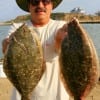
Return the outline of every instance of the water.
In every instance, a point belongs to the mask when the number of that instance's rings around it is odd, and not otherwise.
[[[84,27],[91,38],[94,44],[98,54],[98,55],[100,59],[100,43],[99,45],[100,41],[100,24],[83,24],[83,28]]]
[[[10,26],[0,26],[0,58],[3,58],[2,49],[2,40],[6,37],[7,37],[9,29],[10,29]]]
[[[99,58],[100,56],[100,43],[99,45],[100,41],[100,24],[82,24],[83,26],[86,30],[92,39],[96,48]],[[0,26],[0,58],[4,57],[3,56],[2,52],[2,48],[1,44],[3,39],[7,36],[8,32],[8,31],[10,28],[10,26]]]

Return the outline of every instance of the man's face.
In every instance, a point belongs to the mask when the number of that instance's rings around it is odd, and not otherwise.
[[[52,0],[30,0],[29,6],[29,10],[31,14],[32,20],[36,20],[34,21],[39,20],[45,20],[49,19],[52,11],[53,5],[51,1]]]

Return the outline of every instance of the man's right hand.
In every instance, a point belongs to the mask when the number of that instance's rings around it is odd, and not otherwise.
[[[66,37],[68,33],[67,32],[67,23],[63,25],[64,26],[60,28],[60,30],[59,28],[55,37],[55,48],[58,53],[62,42],[62,41],[65,37],[65,35]]]
[[[3,54],[5,54],[9,44],[10,40],[12,39],[15,32],[11,33],[11,35],[3,40],[2,43],[2,50]]]
[[[4,55],[6,51],[9,44],[10,39],[9,38],[8,36],[7,38],[5,38],[2,42],[2,51]]]

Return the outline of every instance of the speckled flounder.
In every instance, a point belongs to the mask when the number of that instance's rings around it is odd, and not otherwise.
[[[87,95],[88,95],[90,91],[95,85],[98,79],[99,74],[98,76],[99,71],[98,68],[99,64],[98,59],[95,48],[90,38],[83,28],[79,23],[77,19],[73,19],[73,20],[69,22],[66,30],[68,33],[68,34],[64,39],[62,42],[61,47],[59,62],[60,62],[61,73],[61,77],[65,86],[66,89],[70,95],[74,97],[74,100],[84,100]]]
[[[30,30],[24,23],[21,27],[19,27],[13,35],[11,40],[6,54],[5,53],[4,61],[3,65],[4,71],[6,74],[8,78],[13,84],[17,89],[21,95],[22,97],[22,99],[20,100],[30,100],[30,96],[32,91],[35,87],[39,81],[42,75],[43,71],[43,61],[42,48],[40,44],[40,42],[37,37],[35,32]]]

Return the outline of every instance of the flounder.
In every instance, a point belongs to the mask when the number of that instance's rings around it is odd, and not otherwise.
[[[62,42],[61,47],[59,59],[61,71],[61,78],[63,82],[66,89],[70,95],[74,97],[74,100],[85,100],[86,96],[90,93],[91,89],[95,86],[98,80],[99,74],[99,69],[98,71],[99,65],[99,60],[97,55],[96,50],[92,41],[84,29],[79,23],[77,19],[74,18],[73,20],[69,22],[66,30],[68,33],[67,35]]]
[[[8,78],[13,84],[17,89],[21,95],[21,100],[30,100],[31,93],[38,83],[43,73],[44,66],[43,65],[43,60],[42,47],[38,37],[36,33],[30,29],[24,24],[16,30],[12,37],[10,42],[6,53],[4,57],[4,61],[3,66],[4,71]]]

